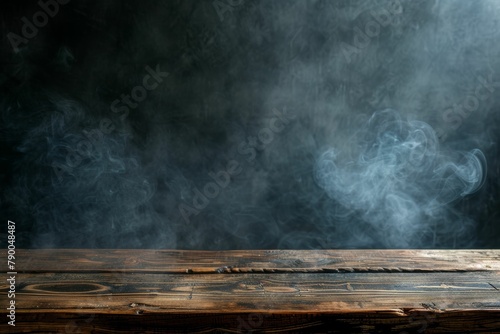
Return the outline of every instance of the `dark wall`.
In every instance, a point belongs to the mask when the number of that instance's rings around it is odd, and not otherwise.
[[[13,1],[1,5],[2,35],[0,80],[2,217],[16,222],[17,247],[177,248],[192,249],[283,248],[496,248],[500,246],[499,176],[500,6],[495,0],[466,1],[267,1],[245,0],[173,1],[40,1]]]

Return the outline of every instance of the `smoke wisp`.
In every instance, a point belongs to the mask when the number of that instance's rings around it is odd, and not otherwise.
[[[397,112],[390,110],[384,110],[373,115],[364,127],[353,136],[352,144],[357,146],[357,156],[340,158],[343,153],[333,148],[323,153],[318,160],[315,175],[318,183],[332,199],[350,211],[358,213],[376,232],[386,236],[384,244],[388,247],[419,247],[444,243],[449,244],[444,238],[449,238],[463,245],[470,241],[471,227],[470,221],[452,215],[451,203],[478,190],[484,182],[486,171],[486,160],[484,155],[478,148],[468,152],[448,152],[440,150],[437,136],[432,127],[424,122],[403,120]]]
[[[500,6],[497,1],[367,0],[267,0],[31,1],[7,1],[1,13],[0,84],[0,208],[5,218],[16,222],[17,247],[237,249],[395,248],[499,247],[500,233],[500,49]],[[47,9],[46,3],[60,3]]]

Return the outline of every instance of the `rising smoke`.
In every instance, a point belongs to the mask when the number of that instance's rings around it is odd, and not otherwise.
[[[315,0],[293,1],[224,0],[188,1],[71,1],[58,7],[58,12],[24,38],[36,13],[45,10],[35,1],[9,2],[1,13],[2,28],[0,109],[2,216],[16,222],[18,247],[178,248],[184,249],[466,247],[498,247],[500,238],[499,130],[500,44],[500,6],[494,0],[462,1],[331,1]],[[163,72],[156,83],[146,78],[154,70]],[[11,31],[22,39],[12,39]]]
[[[331,149],[322,154],[317,164],[316,179],[329,196],[348,210],[358,213],[372,228],[385,245],[405,248],[418,244],[424,245],[449,244],[449,240],[442,241],[443,238],[459,238],[462,243],[473,234],[471,221],[450,211],[449,204],[460,198],[472,194],[484,184],[486,163],[483,153],[477,149],[467,152],[444,152],[439,149],[439,142],[434,130],[424,122],[402,120],[395,111],[387,110],[374,114],[369,120],[367,126],[358,131],[352,139],[359,152],[357,156],[340,158],[342,152]]]

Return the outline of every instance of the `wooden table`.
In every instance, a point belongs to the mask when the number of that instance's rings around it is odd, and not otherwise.
[[[305,333],[477,333],[500,333],[500,250],[306,250],[210,251],[53,249],[47,250],[16,250],[16,327],[7,326],[6,308],[8,304],[6,279],[2,279],[2,320],[0,332],[27,333],[164,333],[177,332],[200,333]]]

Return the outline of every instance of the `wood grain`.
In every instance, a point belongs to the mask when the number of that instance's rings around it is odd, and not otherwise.
[[[19,250],[18,255],[21,261],[18,265],[24,272],[109,272],[125,270],[129,272],[198,273],[244,272],[414,272],[500,270],[500,250],[324,250],[263,250],[241,251],[190,251],[168,250],[106,250],[44,249],[42,250]]]
[[[217,252],[145,250],[19,250],[16,257],[18,275],[16,284],[17,326],[13,328],[2,322],[0,331],[18,333],[231,333],[307,333],[500,333],[500,250],[449,251],[441,250],[387,250],[255,251],[239,251]],[[6,300],[7,284],[1,284],[2,300]]]

